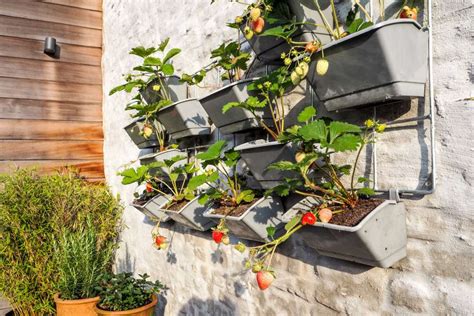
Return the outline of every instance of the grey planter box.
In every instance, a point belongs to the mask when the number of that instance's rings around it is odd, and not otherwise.
[[[361,263],[367,265],[388,268],[406,256],[407,233],[406,228],[406,212],[404,204],[391,200],[386,200],[370,213],[356,226],[350,227],[318,222],[312,226],[307,226],[299,230],[298,234],[303,238],[308,246],[318,251],[320,254],[345,260]],[[297,212],[295,206],[286,213],[283,220],[287,223]]]
[[[198,99],[187,99],[172,104],[158,111],[157,116],[158,119],[165,127],[169,135],[174,139],[178,139],[191,136],[206,135],[210,134],[210,126],[207,115]]]
[[[301,26],[303,31],[302,37],[298,40],[307,42],[318,39],[323,44],[330,42],[331,38],[324,27],[323,19],[317,10],[314,0],[286,0],[292,12],[295,16],[297,21],[322,25],[318,27],[312,25],[305,24]],[[330,4],[330,0],[317,0],[329,25],[333,26],[334,22]]]
[[[153,133],[148,139],[141,135],[140,133],[143,128],[144,123],[146,118],[140,118],[135,120],[124,128],[127,133],[132,140],[137,146],[137,147],[141,149],[146,148],[155,147],[159,146],[159,143],[156,134]],[[159,124],[157,121],[153,120],[153,124]]]
[[[259,200],[243,214],[240,217],[226,216],[226,225],[233,234],[240,238],[262,242],[266,242],[270,241],[267,234],[266,228],[273,225],[276,229],[275,239],[284,233],[284,228],[285,222],[281,221],[284,214],[284,208],[281,199],[278,197],[268,196],[270,197],[264,197]],[[214,210],[211,208],[206,211],[205,216],[210,218],[219,219],[224,218],[224,215],[217,214],[213,214]]]
[[[224,105],[230,102],[244,102],[251,94],[247,90],[247,86],[256,79],[245,79],[227,85],[220,89],[213,92],[207,96],[200,99],[201,103],[214,125],[218,128],[222,134],[227,134],[259,127],[260,126],[257,120],[250,111],[240,108],[233,108],[224,114],[221,112]],[[256,113],[261,117],[262,117],[267,124],[273,125],[270,112],[268,108],[265,109]]]
[[[267,167],[273,163],[284,160],[289,161],[295,161],[296,147],[290,143],[286,144],[282,144],[276,141],[272,142],[267,142],[260,140],[242,144],[234,148],[235,150],[240,152],[242,158],[250,170],[255,179],[259,182],[263,189],[269,189],[280,184],[286,177],[291,178],[296,176],[296,173],[290,171],[272,170],[267,170]]]
[[[179,223],[196,230],[202,231],[206,231],[215,225],[212,220],[204,216],[205,211],[207,210],[208,206],[199,204],[197,197],[188,203],[182,208],[178,211],[164,210],[172,219]]]
[[[180,78],[177,76],[170,76],[162,79],[163,83],[168,87],[168,91],[170,95],[171,102],[176,102],[187,98],[187,84],[179,81]],[[148,84],[144,90],[140,91],[140,93],[147,104],[157,103],[161,99],[156,91],[153,90],[153,86],[159,83],[158,79],[154,79]]]
[[[132,203],[132,207],[133,206],[151,219],[155,221],[159,221],[164,222],[168,221],[170,218],[162,209],[162,205],[166,204],[169,200],[167,198],[161,195],[157,195],[151,199],[144,204],[140,205],[136,203]]]
[[[179,149],[170,149],[165,151],[161,152],[152,153],[141,156],[139,158],[141,165],[146,165],[155,162],[168,160],[178,155],[187,157],[187,152]],[[186,158],[175,163],[172,168],[184,166],[188,162]],[[164,174],[168,174],[168,170],[165,168],[161,168],[161,170]],[[152,174],[156,173],[153,168],[151,171]]]
[[[329,62],[328,72],[323,76],[318,76],[315,70],[316,64],[315,60],[311,63],[308,75],[308,81],[314,89],[318,97],[329,111],[339,110],[356,106],[391,100],[400,100],[424,96],[427,73],[427,35],[416,21],[405,19],[397,19],[391,21],[383,22],[326,45],[324,49],[324,53]],[[317,53],[317,59],[321,54]]]

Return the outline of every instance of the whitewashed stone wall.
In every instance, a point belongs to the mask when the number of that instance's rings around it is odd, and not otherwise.
[[[172,239],[170,251],[160,252],[152,247],[151,231],[153,226],[140,212],[128,206],[123,217],[127,227],[123,233],[117,260],[117,269],[151,274],[169,286],[165,299],[161,297],[159,314],[172,315],[330,315],[340,314],[359,315],[471,315],[474,300],[473,285],[473,234],[474,221],[473,184],[474,128],[473,101],[464,100],[474,96],[472,25],[473,8],[471,0],[442,1],[434,0],[434,70],[436,101],[436,144],[438,183],[436,193],[422,198],[406,200],[408,232],[408,257],[391,269],[371,268],[318,255],[295,237],[282,248],[273,264],[279,276],[268,291],[257,290],[253,274],[242,272],[242,256],[228,247],[222,248],[214,244],[207,233],[195,232],[178,225],[164,225],[163,233]],[[209,51],[225,40],[235,35],[223,25],[241,11],[241,5],[222,0],[210,6],[210,0],[104,0],[104,53],[103,57],[104,89],[105,172],[109,184],[127,206],[131,202],[134,187],[122,186],[116,172],[124,164],[136,159],[139,152],[122,129],[130,120],[124,109],[128,97],[122,93],[108,97],[108,91],[122,81],[121,74],[126,72],[139,60],[128,55],[129,48],[139,45],[155,45],[167,37],[171,37],[170,46],[184,49],[175,62],[177,72],[193,72],[209,62]],[[378,149],[380,166],[379,179],[382,187],[400,186],[421,187],[428,169],[427,149],[429,145],[429,126],[417,124],[410,128],[388,131],[379,142]],[[410,114],[416,109],[414,105],[407,105]]]

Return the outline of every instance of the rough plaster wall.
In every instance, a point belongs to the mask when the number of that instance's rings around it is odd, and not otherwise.
[[[164,225],[163,233],[173,239],[169,252],[159,252],[152,247],[151,231],[154,225],[132,207],[126,207],[124,218],[127,227],[122,236],[123,242],[118,253],[117,268],[141,273],[146,272],[169,286],[166,298],[160,298],[160,313],[171,315],[328,315],[336,314],[371,315],[437,314],[470,315],[474,299],[472,280],[474,209],[471,199],[473,192],[473,101],[461,101],[474,95],[472,25],[473,7],[469,0],[446,1],[436,0],[434,4],[434,67],[436,102],[436,123],[438,186],[435,194],[422,198],[406,200],[408,233],[408,257],[391,269],[371,268],[318,255],[295,237],[282,247],[273,264],[279,275],[270,290],[261,293],[256,287],[253,274],[241,272],[243,256],[229,247],[221,248],[212,243],[209,235],[193,231],[178,225]],[[105,169],[108,183],[127,205],[131,202],[134,187],[122,186],[116,172],[124,164],[137,158],[138,151],[122,128],[131,120],[123,110],[128,98],[123,93],[108,97],[107,92],[121,81],[121,74],[126,72],[138,61],[126,53],[135,45],[155,45],[169,36],[171,46],[184,49],[175,64],[177,71],[191,72],[208,63],[209,50],[233,34],[223,26],[241,10],[240,5],[221,0],[210,8],[208,0],[104,0],[104,95]],[[428,171],[426,147],[430,144],[423,137],[429,126],[419,124],[407,129],[388,131],[379,142],[380,165],[379,178],[381,186],[389,187],[397,184],[413,187],[421,187]],[[405,116],[415,110],[409,104]]]

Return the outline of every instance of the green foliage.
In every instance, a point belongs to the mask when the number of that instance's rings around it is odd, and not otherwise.
[[[358,19],[354,19],[348,26],[346,32],[350,34],[355,33],[369,27],[375,25],[371,22],[363,22],[365,21],[361,18],[356,18]]]
[[[55,243],[55,259],[59,272],[58,288],[61,298],[67,300],[89,298],[97,296],[97,287],[99,279],[106,273],[112,261],[115,247],[114,243],[109,243],[106,247],[98,248],[99,240],[98,230],[94,227],[92,219],[88,217],[85,226],[76,231],[71,231],[64,229],[58,243]]]
[[[234,41],[227,44],[223,43],[217,48],[211,51],[211,57],[213,60],[212,66],[202,69],[193,75],[183,74],[181,80],[191,85],[200,83],[208,72],[213,69],[219,69],[223,71],[221,78],[223,80],[229,80],[232,82],[235,80],[240,80],[241,76],[241,72],[247,70],[247,64],[251,57],[249,53],[244,52],[240,50],[240,44]]]
[[[145,274],[142,275],[137,279],[133,277],[132,273],[121,273],[116,275],[109,274],[104,276],[101,281],[98,290],[101,299],[98,305],[100,309],[110,311],[126,311],[144,306],[152,302],[152,295],[159,293],[165,286],[159,281],[152,282],[147,280],[149,276]]]
[[[55,259],[64,255],[55,251],[54,243],[61,239],[65,231],[73,233],[82,231],[87,225],[87,219],[91,218],[92,224],[96,230],[98,252],[105,251],[115,246],[120,227],[120,218],[122,209],[118,201],[104,185],[87,183],[73,173],[58,174],[42,176],[32,169],[21,169],[9,175],[0,175],[0,292],[12,305],[18,314],[29,315],[49,315],[54,313],[53,295],[59,291],[60,269]]]
[[[244,203],[248,203],[254,200],[256,194],[251,189],[242,189],[243,183],[237,173],[237,164],[240,158],[240,154],[232,149],[226,151],[226,142],[221,140],[210,146],[206,152],[199,153],[196,158],[200,160],[204,168],[211,166],[211,169],[191,180],[199,184],[206,184],[210,187],[200,196],[199,203],[204,204],[210,200],[213,201],[217,200],[226,201],[235,206]],[[221,176],[226,181],[220,181]]]

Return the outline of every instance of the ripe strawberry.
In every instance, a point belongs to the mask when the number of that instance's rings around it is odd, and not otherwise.
[[[402,18],[406,18],[410,19],[417,20],[417,15],[418,11],[417,8],[411,8],[407,6],[403,6],[402,10],[399,17]]]
[[[218,244],[222,242],[224,236],[225,236],[224,232],[216,230],[215,229],[212,233],[212,237],[214,241]]]
[[[316,216],[311,212],[307,212],[302,216],[301,223],[303,225],[312,225],[316,223]]]
[[[317,61],[316,70],[317,74],[321,76],[325,75],[326,74],[328,70],[329,64],[328,60],[323,58],[324,59],[320,59]]]
[[[275,278],[273,274],[269,271],[262,270],[264,271],[262,271],[257,272],[257,277],[256,275],[257,281],[257,283],[260,289],[260,290],[264,290],[268,288],[271,284]]]
[[[261,10],[259,8],[255,8],[255,7],[250,10],[250,14],[249,14],[252,21],[256,21],[261,15]]]
[[[308,42],[305,46],[305,51],[312,54],[312,53],[316,52],[319,48],[319,43],[316,41],[312,41],[314,42]]]
[[[146,192],[151,193],[153,191],[153,187],[151,183],[149,182],[147,182],[146,185]]]
[[[251,27],[254,32],[258,34],[262,32],[265,24],[264,18],[260,17],[256,20],[251,22]]]
[[[324,208],[320,210],[319,209],[319,213],[318,211],[320,221],[324,223],[328,223],[332,217],[332,211],[328,208]]]
[[[164,249],[166,248],[168,243],[167,244],[167,239],[166,237],[161,235],[157,235],[155,238],[155,244],[158,249]]]

